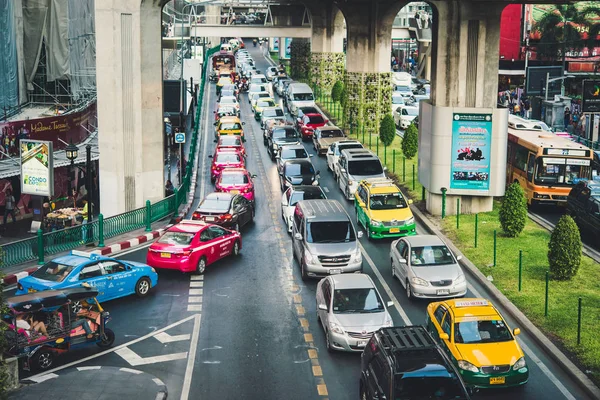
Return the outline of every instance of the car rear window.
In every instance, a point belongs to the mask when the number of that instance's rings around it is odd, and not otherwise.
[[[287,176],[298,176],[303,175],[314,174],[315,172],[314,168],[312,164],[306,163],[293,163],[287,162],[285,168]]]
[[[309,123],[314,124],[319,124],[324,122],[323,116],[319,115],[308,116],[309,122]]]
[[[321,137],[324,138],[330,138],[343,137],[345,136],[343,132],[340,130],[329,130],[325,131],[322,131],[321,133]]]
[[[216,162],[221,163],[239,163],[240,161],[240,157],[238,154],[234,153],[218,153],[217,155]]]
[[[209,210],[219,212],[225,212],[229,210],[230,206],[230,199],[222,199],[208,198],[203,201],[199,206],[198,211],[202,212],[204,210]]]
[[[182,232],[174,231],[167,231],[156,243],[175,245],[189,245],[191,242],[195,234],[193,233]]]
[[[243,173],[224,173],[221,177],[220,183],[222,184],[229,185],[235,185],[248,184],[249,180],[247,175]]]
[[[242,128],[241,124],[237,123],[222,123],[220,127],[221,130],[238,130],[242,129]]]
[[[263,111],[263,115],[266,117],[277,117],[284,116],[284,114],[282,110],[280,109],[269,109]]]
[[[274,131],[273,132],[273,139],[286,138],[298,138],[299,136],[298,132],[297,132],[293,129],[279,129]]]
[[[220,143],[221,145],[230,146],[241,146],[241,141],[239,137],[233,136],[221,136]]]

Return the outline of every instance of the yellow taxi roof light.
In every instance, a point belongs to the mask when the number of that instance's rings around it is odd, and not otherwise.
[[[454,303],[455,307],[471,307],[484,306],[488,306],[490,305],[488,301],[483,299],[479,299],[477,300],[463,300],[455,301]]]

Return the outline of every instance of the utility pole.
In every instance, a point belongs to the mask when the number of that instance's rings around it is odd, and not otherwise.
[[[563,24],[563,31],[562,52],[562,71],[563,75],[565,74],[566,70],[566,38],[567,40],[566,33],[566,26],[569,22],[565,17]],[[561,83],[561,96],[565,96],[565,80],[563,79]]]

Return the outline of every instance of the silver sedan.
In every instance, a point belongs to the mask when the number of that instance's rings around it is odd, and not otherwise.
[[[461,297],[465,295],[467,290],[467,284],[465,276],[461,268],[458,264],[460,257],[455,257],[442,240],[434,235],[418,235],[402,238],[392,242],[390,252],[392,276],[397,278],[405,288],[407,298],[444,298]]]

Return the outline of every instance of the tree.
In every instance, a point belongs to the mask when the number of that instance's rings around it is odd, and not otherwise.
[[[343,82],[339,81],[337,81],[333,86],[331,92],[332,101],[337,102],[341,101],[342,97],[341,98],[344,87]]]
[[[510,237],[516,237],[522,232],[525,226],[527,218],[527,203],[524,191],[519,184],[515,182],[507,188],[499,213],[499,218],[501,226],[506,235]]]
[[[384,146],[384,165],[387,160],[387,147],[392,144],[394,139],[396,135],[395,123],[392,115],[387,113],[381,121],[380,126],[379,137]]]
[[[402,150],[404,155],[407,159],[411,159],[417,154],[418,148],[418,129],[413,122],[405,131],[402,141]]]
[[[563,215],[556,225],[551,235],[549,245],[548,258],[551,276],[556,280],[569,280],[576,275],[581,262],[582,244],[579,230],[573,219],[567,215]]]

